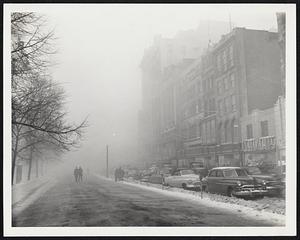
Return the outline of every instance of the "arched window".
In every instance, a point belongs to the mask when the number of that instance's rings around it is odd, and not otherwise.
[[[225,143],[226,141],[226,135],[225,137],[226,133],[226,127],[225,123],[220,123],[219,126],[220,139],[220,143]]]

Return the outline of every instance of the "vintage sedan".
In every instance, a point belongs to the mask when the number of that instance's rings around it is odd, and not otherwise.
[[[217,193],[226,195],[231,196],[238,196],[247,198],[248,197],[261,197],[265,196],[268,192],[265,185],[262,183],[258,183],[256,179],[248,175],[244,168],[237,167],[218,167],[210,170],[208,176],[202,179],[203,189],[208,192],[213,193]]]
[[[193,170],[189,169],[182,169],[174,171],[172,175],[163,178],[163,184],[167,186],[177,187],[187,189],[200,189],[201,185],[200,179],[199,176],[194,173]]]
[[[263,173],[257,166],[246,166],[248,167],[244,167],[244,168],[247,172],[249,176],[254,177],[258,182],[263,183],[268,191],[268,195],[273,196],[278,196],[282,195],[285,190],[285,183],[282,174],[270,173],[266,173],[268,172]]]

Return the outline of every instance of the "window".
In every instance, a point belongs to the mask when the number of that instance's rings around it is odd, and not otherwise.
[[[216,138],[215,140],[215,120],[211,120],[211,136],[212,142],[215,142]]]
[[[201,139],[202,133],[202,126],[201,122],[199,122],[198,127],[198,137],[200,137]]]
[[[233,95],[231,95],[231,105],[233,113],[235,110],[236,112],[236,105],[235,96]]]
[[[231,112],[232,109],[230,108],[232,107],[231,104],[231,98],[229,95],[228,98],[227,96],[225,100],[226,102],[226,108],[227,112]]]
[[[220,170],[218,170],[216,174],[217,177],[223,177],[223,172]]]
[[[206,142],[209,143],[210,141],[210,125],[209,127],[210,123],[209,121],[205,123],[206,129],[206,137],[207,135]]]
[[[222,82],[220,79],[218,82],[218,93],[222,93]]]
[[[261,136],[263,137],[268,136],[268,121],[261,121]]]
[[[210,172],[209,176],[212,177],[216,177],[216,170],[214,170]]]
[[[233,47],[232,44],[229,48],[229,67],[232,67],[234,65],[233,58],[234,57],[233,54]]]
[[[226,49],[223,53],[223,68],[225,72],[227,69],[227,56]]]
[[[222,102],[223,108],[223,113],[226,113],[227,112],[226,103],[226,99],[224,98]]]
[[[228,88],[228,78],[227,77],[223,79],[224,83],[224,89],[227,90]]]
[[[230,169],[228,170],[224,170],[224,176],[227,177],[237,177],[238,176],[235,170],[234,169]]]
[[[247,131],[247,139],[252,139],[253,137],[253,133],[252,124],[248,124],[246,127]]]
[[[231,142],[231,126],[230,122],[227,121],[225,125],[225,142],[227,143]]]
[[[230,75],[230,80],[231,88],[234,88],[235,86],[235,77],[233,73]]]
[[[221,71],[221,55],[220,53],[217,57],[217,68],[220,73]]]
[[[236,119],[233,119],[232,121],[233,135],[233,141],[234,143],[238,142],[238,127],[239,127],[237,123]]]
[[[222,115],[223,108],[222,107],[222,100],[219,100],[218,103],[218,109],[219,107],[218,111],[219,109],[219,114]]]
[[[243,169],[235,169],[236,172],[238,176],[247,176],[247,174],[245,170]]]
[[[223,125],[225,124],[221,125],[221,143],[225,143],[225,125]]]
[[[182,170],[180,171],[181,175],[185,175],[194,174],[194,171],[189,169],[185,170]]]
[[[199,82],[201,81],[197,82],[197,90],[199,94],[201,91],[201,82]]]
[[[212,113],[215,113],[216,109],[215,105],[215,101],[214,97],[211,101],[211,109]]]
[[[199,113],[202,112],[203,108],[202,110],[202,103],[201,99],[198,99],[198,109]]]

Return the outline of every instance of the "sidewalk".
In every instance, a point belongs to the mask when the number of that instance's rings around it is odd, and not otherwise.
[[[17,215],[25,209],[37,199],[52,187],[55,183],[54,179],[53,179],[46,176],[41,178],[35,179],[22,183],[17,184],[12,186],[12,205],[13,215]]]

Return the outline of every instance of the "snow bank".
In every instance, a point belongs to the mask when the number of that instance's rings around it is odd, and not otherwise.
[[[262,219],[272,221],[278,223],[276,224],[285,225],[285,215],[270,211],[271,210],[267,208],[272,205],[263,202],[270,200],[270,198],[254,201],[228,197],[220,195],[207,193],[203,193],[201,199],[201,192],[190,191],[182,189],[162,186],[162,185],[136,181],[126,181],[121,182],[128,185],[135,186],[140,188],[149,190],[163,194],[180,198],[202,204],[212,207],[216,207],[224,209],[230,211],[235,211],[240,214],[243,214],[249,217],[256,219]],[[279,204],[285,206],[284,199]],[[111,180],[113,179],[108,179],[101,176],[97,176],[107,180]]]

